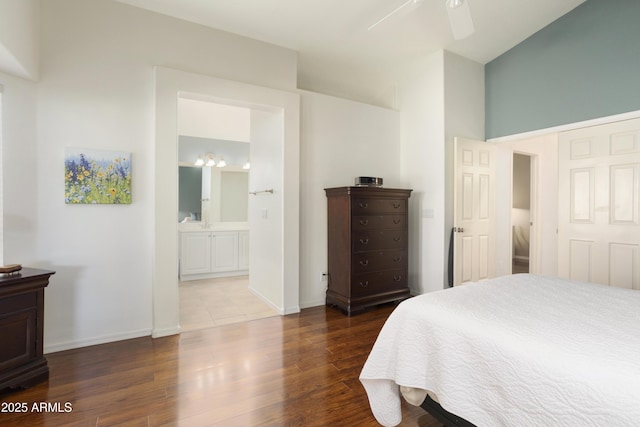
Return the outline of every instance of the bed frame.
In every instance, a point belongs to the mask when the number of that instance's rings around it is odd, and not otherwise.
[[[423,409],[439,421],[443,423],[446,427],[450,426],[471,427],[476,427],[475,425],[464,419],[445,410],[440,404],[436,402],[427,395],[425,399],[420,406]]]

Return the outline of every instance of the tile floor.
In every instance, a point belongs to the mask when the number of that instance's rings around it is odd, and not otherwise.
[[[236,277],[180,282],[179,289],[180,324],[182,332],[263,318],[280,315],[276,311],[253,294],[249,289],[249,276]]]

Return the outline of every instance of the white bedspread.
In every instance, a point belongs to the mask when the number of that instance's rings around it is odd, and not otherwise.
[[[372,410],[378,422],[386,426],[397,425],[401,420],[399,385],[434,391],[443,408],[479,426],[640,426],[640,292],[528,275],[515,275],[467,285],[414,297],[400,304],[385,323],[362,371],[360,379],[367,392]]]

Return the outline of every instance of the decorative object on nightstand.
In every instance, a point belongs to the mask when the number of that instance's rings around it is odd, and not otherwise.
[[[17,270],[17,265],[7,266],[10,272],[5,272],[0,278],[0,390],[11,388],[25,388],[47,379],[49,375],[49,370],[46,359],[43,354],[44,308],[44,288],[48,285],[50,276],[56,272],[24,267]]]
[[[328,200],[328,270],[329,278],[326,300],[327,306],[336,306],[350,315],[379,304],[405,299],[410,296],[407,277],[408,267],[408,199],[412,190],[408,189],[393,189],[364,186],[325,189]]]

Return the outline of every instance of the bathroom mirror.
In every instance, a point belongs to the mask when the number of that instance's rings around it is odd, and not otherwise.
[[[241,168],[249,159],[249,143],[236,141],[229,141],[179,136],[179,204],[178,221],[203,221],[213,225],[220,223],[248,223],[249,183],[249,170]],[[223,167],[213,166],[195,166],[194,162],[199,156],[205,158],[210,153],[218,165],[223,158],[227,164]]]
[[[179,213],[178,222],[189,221],[205,221],[212,224],[220,222],[248,222],[248,202],[249,182],[248,171],[241,168],[232,166],[223,168],[207,167],[198,167],[183,164],[179,166]]]
[[[191,166],[179,166],[179,174],[178,178],[179,186],[179,199],[178,204],[179,208],[178,217],[178,221],[181,222],[188,218],[191,220],[200,220],[202,212],[202,207],[201,203],[202,195],[202,168]]]

